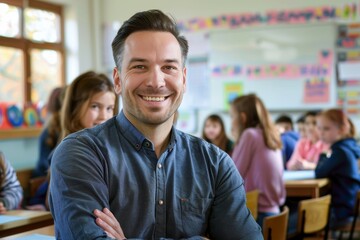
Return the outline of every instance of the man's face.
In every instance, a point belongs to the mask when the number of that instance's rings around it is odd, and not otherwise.
[[[186,70],[182,64],[182,59],[180,46],[177,40],[172,34],[167,32],[145,31],[141,31],[130,34],[125,42],[124,46],[123,59],[121,65],[121,73],[116,68],[114,71],[115,89],[118,94],[121,93],[123,101],[123,110],[127,118],[135,125],[143,123],[150,125],[158,125],[170,120],[172,123],[172,117],[182,100],[186,85]]]

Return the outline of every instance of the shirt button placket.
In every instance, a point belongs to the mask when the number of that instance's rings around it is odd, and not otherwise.
[[[165,197],[165,184],[166,180],[165,177],[164,166],[161,162],[161,160],[160,159],[156,166],[157,187],[157,203],[155,208],[156,210],[156,223],[155,234],[155,238],[160,238],[160,237],[165,235],[166,233],[166,205],[164,197]]]

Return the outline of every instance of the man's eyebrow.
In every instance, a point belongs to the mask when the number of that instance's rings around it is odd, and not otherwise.
[[[165,62],[168,63],[175,63],[179,64],[180,63],[178,59],[165,59]]]
[[[144,63],[149,61],[143,58],[132,58],[131,60],[130,58],[129,64],[131,64],[135,62],[139,62]],[[174,58],[175,59],[165,59],[164,62],[167,63],[173,63],[180,64],[180,61],[178,59]]]
[[[147,62],[147,60],[142,58],[132,58],[131,60],[130,58],[129,64],[133,63],[134,62]]]

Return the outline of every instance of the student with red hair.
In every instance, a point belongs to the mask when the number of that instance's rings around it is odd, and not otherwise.
[[[320,135],[321,140],[330,145],[331,145],[330,150],[325,154],[321,154],[318,164],[315,170],[315,174],[317,178],[329,178],[331,182],[332,210],[330,220],[330,228],[340,227],[352,221],[353,210],[355,205],[356,197],[357,193],[360,189],[360,177],[358,171],[358,160],[360,156],[360,148],[354,138],[355,134],[355,130],[354,126],[341,109],[330,109],[320,113],[317,119],[317,125]]]

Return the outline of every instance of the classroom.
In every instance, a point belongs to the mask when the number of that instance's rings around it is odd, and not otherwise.
[[[103,74],[113,82],[114,59],[111,44],[119,29],[135,12],[158,9],[173,17],[181,34],[188,40],[189,49],[186,61],[186,88],[182,102],[177,111],[176,128],[188,134],[201,138],[207,117],[212,114],[220,116],[224,122],[224,131],[234,144],[240,142],[232,136],[232,101],[240,96],[254,93],[262,102],[272,121],[283,115],[289,116],[294,124],[294,131],[298,131],[296,121],[309,112],[318,112],[329,109],[341,109],[356,129],[353,137],[358,143],[360,138],[360,14],[360,2],[353,0],[308,0],[296,1],[268,0],[184,1],[176,2],[161,0],[148,1],[138,0],[127,1],[117,0],[0,0],[0,150],[16,172],[24,173],[19,180],[26,193],[35,192],[30,187],[31,172],[35,169],[39,156],[39,138],[45,124],[48,111],[47,104],[52,90],[57,87],[69,86],[79,75],[89,71]],[[325,176],[320,182],[314,177],[314,167],[309,171],[301,172],[306,179],[300,186],[298,176],[289,176],[286,185],[286,198],[304,198],[315,199],[323,197],[331,185],[331,180]],[[50,218],[35,214],[40,221],[36,226],[15,230],[3,228],[0,220],[0,237],[7,237],[31,230],[29,234],[47,234],[50,225],[50,235],[55,235]],[[126,102],[116,96],[116,113],[126,106]],[[29,28],[24,30],[22,21],[29,22]],[[41,227],[43,231],[31,231]],[[345,236],[349,236],[349,231],[344,231]],[[360,222],[356,229],[360,232]]]

